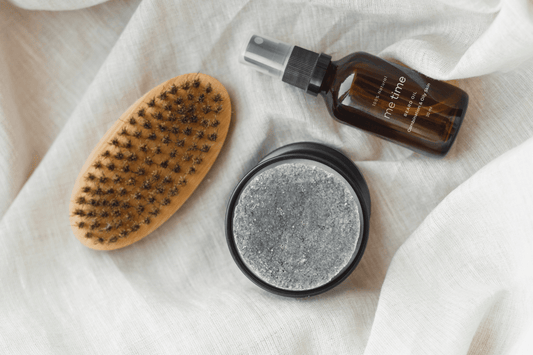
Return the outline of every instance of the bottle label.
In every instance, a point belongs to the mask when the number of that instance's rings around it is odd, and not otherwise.
[[[410,118],[409,124],[406,128],[406,132],[411,132],[419,115],[423,112],[424,116],[429,118],[432,112],[432,105],[423,110],[425,100],[430,90],[431,83],[427,82],[424,88],[422,88],[420,93],[416,91],[409,92],[404,89],[407,78],[403,76],[398,77],[397,82],[387,85],[389,77],[384,76],[380,86],[377,91],[371,106],[375,107],[379,105],[385,108],[382,115],[386,120],[394,119],[395,116],[401,115],[405,118]],[[386,101],[386,105],[383,105],[380,100]],[[390,90],[386,90],[385,86],[389,86]]]

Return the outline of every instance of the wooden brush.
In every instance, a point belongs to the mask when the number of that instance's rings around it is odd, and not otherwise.
[[[83,166],[74,186],[69,209],[71,225],[75,236],[87,247],[100,250],[112,250],[127,246],[143,238],[156,229],[181,207],[204,178],[216,159],[226,138],[231,118],[231,103],[227,92],[219,81],[204,74],[186,74],[171,79],[152,89],[133,104],[107,132],[94,149]]]

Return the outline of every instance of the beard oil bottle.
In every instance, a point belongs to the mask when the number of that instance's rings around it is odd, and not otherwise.
[[[330,115],[337,120],[350,126],[358,128],[422,154],[439,157],[445,156],[451,148],[465,115],[468,103],[468,95],[462,90],[445,82],[434,80],[415,71],[364,52],[356,52],[336,61],[331,61],[331,56],[314,52],[267,37],[253,34],[247,43],[240,59],[241,63],[248,65],[259,71],[280,79],[305,91],[314,96],[320,95],[324,98]]]

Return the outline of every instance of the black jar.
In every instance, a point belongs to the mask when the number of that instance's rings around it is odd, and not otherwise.
[[[265,290],[281,296],[296,297],[314,296],[327,291],[338,285],[349,276],[362,258],[368,238],[370,211],[370,194],[363,176],[354,164],[339,151],[318,143],[301,142],[284,146],[273,151],[260,161],[238,184],[231,195],[226,212],[226,238],[231,255],[242,272],[254,283]]]

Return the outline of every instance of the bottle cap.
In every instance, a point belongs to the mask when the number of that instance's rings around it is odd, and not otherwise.
[[[327,68],[331,60],[331,56],[325,54],[321,54],[296,46],[292,45],[261,35],[253,34],[247,42],[240,58],[240,63],[250,66],[256,70],[282,80],[287,83],[297,87],[315,96],[319,93],[321,84]]]
[[[253,34],[247,43],[240,59],[240,63],[250,66],[256,70],[282,80],[282,78],[284,73],[291,53],[292,53],[294,46],[265,36]]]

